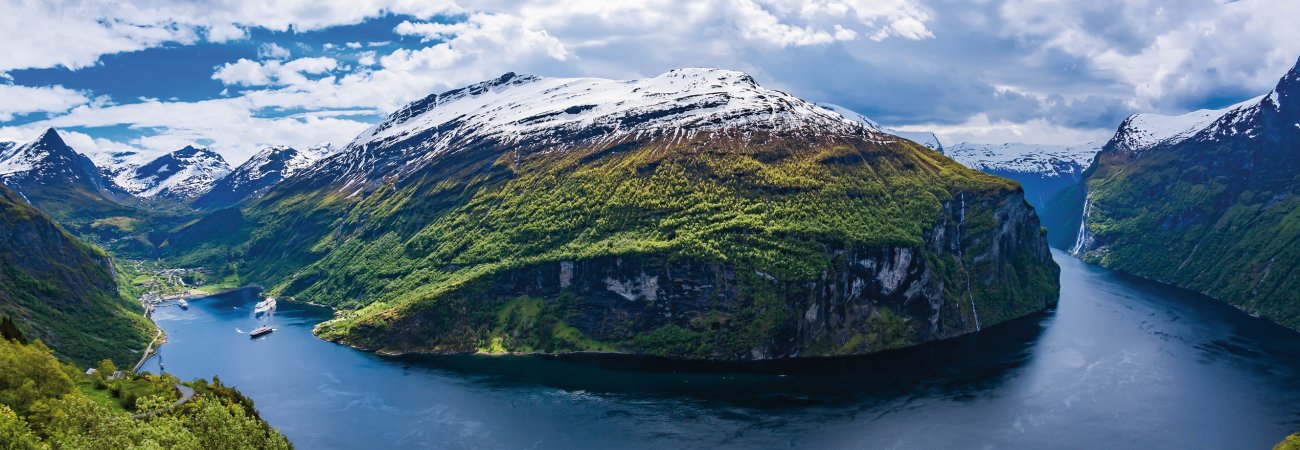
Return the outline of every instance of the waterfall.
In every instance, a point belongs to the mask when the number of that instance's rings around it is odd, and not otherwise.
[[[959,194],[960,202],[958,231],[957,242],[957,250],[959,259],[965,268],[965,262],[964,255],[962,250],[961,233],[964,227],[965,211],[964,192]],[[976,304],[973,298],[973,294],[970,280],[971,276],[969,268],[966,266],[966,284],[968,296],[977,333],[981,328]]]
[[[1085,197],[1085,203],[1082,210],[1081,221],[1076,237],[1076,241],[1074,245],[1070,250],[1070,254],[1076,256],[1080,256],[1085,250],[1087,238],[1087,217],[1090,210],[1090,195]]]
[[[981,326],[975,302],[973,298],[973,294],[971,289],[970,280],[970,275],[968,271],[966,282],[969,300],[971,306],[977,332],[981,330]]]

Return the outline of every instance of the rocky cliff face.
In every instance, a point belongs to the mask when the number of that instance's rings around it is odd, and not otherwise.
[[[481,283],[447,295],[447,302],[407,313],[371,334],[360,330],[341,342],[371,350],[390,352],[469,352],[489,350],[514,351],[635,351],[680,358],[750,360],[862,354],[959,336],[1055,305],[1059,289],[1046,278],[1037,280],[1023,268],[1037,265],[1054,281],[1060,273],[1040,232],[1034,212],[1021,198],[1015,197],[969,208],[993,207],[998,227],[976,234],[965,232],[962,204],[945,204],[945,219],[924,235],[924,247],[890,246],[859,248],[826,248],[831,265],[814,281],[786,281],[767,273],[721,264],[638,256],[556,261],[501,273]],[[574,328],[584,339],[566,339],[554,329]]]
[[[942,205],[940,221],[924,233],[922,246],[888,245],[850,248],[831,244],[821,249],[828,262],[823,272],[809,280],[787,280],[748,266],[656,255],[632,255],[553,261],[493,274],[444,294],[436,304],[401,310],[377,326],[362,324],[345,335],[325,335],[342,343],[387,353],[430,352],[434,353],[612,351],[698,359],[743,360],[862,354],[963,335],[1053,306],[1059,295],[1058,272],[1035,214],[1021,194],[998,197],[960,194]]]

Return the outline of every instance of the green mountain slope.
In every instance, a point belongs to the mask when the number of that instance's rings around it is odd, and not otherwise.
[[[1275,90],[1255,103],[1236,108],[1187,139],[1137,152],[1124,150],[1120,136],[1099,155],[1098,163],[1087,175],[1086,227],[1076,250],[1091,262],[1197,290],[1288,326],[1300,329],[1300,218],[1300,64],[1280,81]]]
[[[865,129],[836,116],[805,119],[788,129],[753,129],[721,119],[685,138],[671,129],[610,136],[585,126],[563,134],[508,142],[474,135],[484,128],[454,123],[378,142],[353,146],[238,212],[219,212],[189,225],[165,244],[184,259],[237,270],[244,279],[272,284],[279,293],[345,308],[344,316],[317,329],[321,336],[363,348],[393,352],[614,351],[713,359],[750,359],[864,353],[962,334],[1043,309],[1056,301],[1056,271],[1037,220],[1016,184],[971,170],[915,144]],[[457,102],[487,101],[551,81],[508,77],[428,98],[399,111],[377,129],[402,126]],[[558,114],[528,103],[530,120],[604,109],[604,105],[550,105]],[[726,102],[777,95],[740,78]],[[623,127],[645,127],[662,113],[639,111],[618,118]],[[214,241],[196,230],[223,227],[230,230]],[[449,149],[430,158],[427,145],[451,141]],[[804,111],[798,99],[772,107]],[[673,115],[693,109],[671,105]]]
[[[104,252],[71,236],[45,215],[29,205],[13,191],[0,186],[0,314],[13,317],[21,332],[29,339],[40,339],[62,356],[83,365],[109,357],[123,366],[133,362],[139,357],[132,352],[143,348],[154,328],[142,317],[139,306],[120,295],[112,261]]]

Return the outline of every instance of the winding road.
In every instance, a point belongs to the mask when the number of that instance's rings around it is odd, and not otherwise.
[[[138,414],[132,416],[133,419],[137,419],[146,418],[169,411],[178,407],[189,401],[193,397],[195,393],[193,389],[176,382],[175,386],[181,394],[181,398],[172,404],[166,407]]]
[[[161,328],[157,328],[157,333],[147,346],[143,353],[142,357],[132,368],[131,372],[138,372],[139,368],[146,362],[151,355],[154,345],[163,333]]]

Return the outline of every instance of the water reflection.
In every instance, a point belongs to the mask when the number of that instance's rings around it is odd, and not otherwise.
[[[163,348],[169,369],[184,377],[219,375],[254,398],[263,415],[303,448],[407,447],[452,448],[730,447],[907,448],[993,447],[1140,448],[1261,448],[1300,428],[1300,336],[1198,295],[1093,267],[1057,253],[1062,269],[1062,297],[1059,308],[986,330],[978,335],[870,356],[745,364],[698,364],[646,358],[585,355],[554,357],[415,356],[386,358],[323,342],[310,335],[311,326],[330,316],[326,309],[286,303],[267,322],[278,331],[253,342],[243,333],[258,325],[250,312],[257,293],[246,291],[192,302],[191,310],[163,309],[155,315],[172,340]]]

